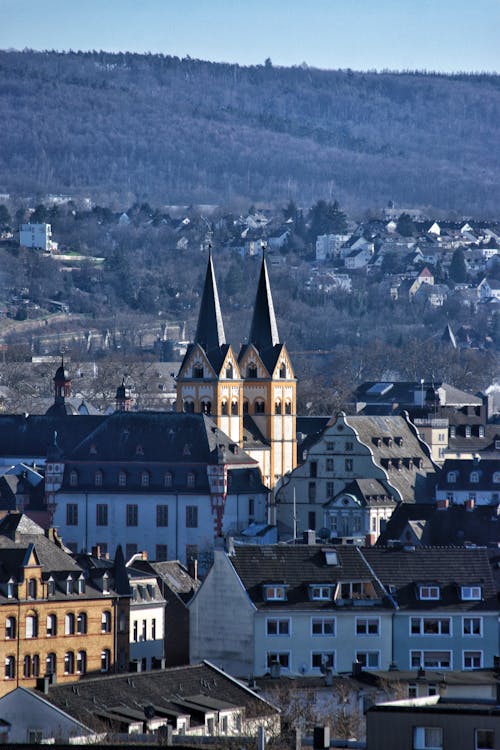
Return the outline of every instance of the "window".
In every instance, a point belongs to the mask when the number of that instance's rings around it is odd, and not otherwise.
[[[329,585],[319,585],[315,586],[311,586],[310,591],[312,600],[321,601],[326,601],[331,599],[332,591],[332,587]]]
[[[186,546],[186,560],[188,564],[198,559],[198,545],[189,544],[187,545]]]
[[[103,480],[103,475],[101,470],[95,472],[94,477],[94,483],[96,487],[98,487],[102,486]]]
[[[440,590],[438,586],[434,585],[419,585],[419,596],[421,600],[440,600]]]
[[[134,642],[138,642],[138,621],[134,620],[133,623],[133,640]]]
[[[335,636],[335,618],[312,618],[311,623],[311,632],[313,636],[321,635],[319,636],[326,635]]]
[[[138,549],[138,545],[135,543],[127,543],[126,545],[126,549],[125,556],[127,560],[129,560],[136,554],[137,554]]]
[[[65,653],[64,660],[64,674],[73,674],[75,669],[74,656],[74,652],[70,651]]]
[[[193,367],[193,378],[200,379],[204,377],[204,373],[203,366],[200,364],[195,364]]]
[[[379,635],[380,631],[380,621],[378,617],[372,618],[361,618],[357,617],[356,620],[356,635]]]
[[[334,496],[334,482],[329,481],[331,482],[326,482],[326,495],[329,499],[330,498]]]
[[[345,443],[345,450],[348,451],[353,451],[354,447],[354,443],[349,441]]]
[[[443,746],[443,730],[439,727],[413,727],[413,750],[442,750]]]
[[[313,511],[309,512],[308,513],[308,529],[311,530],[315,531],[316,529],[316,513]]]
[[[482,636],[482,617],[464,617],[462,623],[463,621],[463,636]]]
[[[495,731],[491,729],[475,729],[475,750],[493,750],[495,747]]]
[[[228,414],[228,404],[226,400],[225,400],[221,402],[221,415],[223,416],[227,416]]]
[[[80,634],[86,634],[87,632],[87,617],[86,613],[82,612],[80,612],[77,616],[77,633]]]
[[[465,436],[466,438],[470,438],[471,436],[472,430],[471,432],[471,427],[470,425],[466,425],[465,430]]]
[[[312,479],[317,477],[317,462],[315,461],[311,461],[309,467],[309,475]]]
[[[183,404],[183,408],[185,413],[194,413],[194,402],[190,400],[185,400]]]
[[[316,499],[316,483],[313,481],[308,483],[308,499],[310,503],[314,503]]]
[[[267,666],[268,670],[273,664],[279,664],[281,668],[287,669],[289,668],[290,660],[290,656],[289,652],[267,652]]]
[[[36,579],[32,578],[28,580],[28,598],[31,599],[36,599],[37,595],[37,583]]]
[[[7,656],[5,659],[5,679],[15,679],[15,668],[16,664],[14,656]]]
[[[211,413],[211,401],[207,400],[202,400],[200,404],[200,409],[202,414],[210,415]]]
[[[481,586],[461,586],[461,596],[462,600],[481,600],[482,596]]]
[[[112,620],[110,611],[103,611],[101,617],[101,633],[107,633],[111,632],[111,624]]]
[[[65,635],[73,635],[75,632],[75,617],[73,613],[67,613],[65,616]]]
[[[11,580],[12,581],[8,581],[7,586],[7,598],[13,598],[18,595],[17,594],[17,586],[15,582]]]
[[[257,366],[253,363],[252,363],[247,366],[247,378],[249,379],[253,379],[257,378]]]
[[[76,669],[77,673],[81,674],[85,674],[86,670],[87,660],[86,651],[83,650],[78,652],[77,656]]]
[[[255,501],[253,497],[249,497],[248,500],[248,509],[249,523],[252,523],[254,519],[255,513]]]
[[[233,416],[238,415],[239,412],[238,403],[237,401],[232,401],[231,404],[231,413]]]
[[[451,669],[451,651],[432,651],[410,651],[410,667],[413,668],[421,668],[420,667],[432,669],[436,668]]]
[[[278,618],[273,618],[271,619],[267,619],[267,635],[277,636],[276,635],[286,636],[290,636],[290,621],[288,618],[284,619]]]
[[[457,472],[455,471],[449,471],[447,475],[447,482],[450,483],[456,483],[457,479]]]
[[[265,597],[267,601],[282,601],[286,599],[285,591],[285,587],[278,585],[271,585],[265,587]]]
[[[133,527],[138,526],[138,504],[126,504],[126,525],[129,527]]]
[[[231,363],[228,363],[227,367],[226,365],[226,375],[225,375],[227,379],[233,379],[233,366]]]
[[[54,614],[48,614],[46,621],[46,629],[47,637],[55,637],[57,634],[57,616]]]
[[[186,507],[186,528],[198,528],[198,507],[196,506],[190,505]]]
[[[483,662],[482,655],[483,657],[482,651],[463,651],[463,670],[474,669],[479,669],[483,667],[482,660]]]
[[[342,582],[340,588],[340,594],[342,599],[359,599],[363,592],[363,586],[361,582]]]
[[[286,401],[285,404],[285,414],[287,415],[291,415],[292,413],[292,404],[290,401]]]
[[[74,582],[71,576],[69,576],[66,581],[66,594],[69,595],[74,593]]]
[[[147,620],[143,619],[142,622],[142,634],[141,639],[142,641],[146,641],[147,639]]]
[[[118,483],[120,487],[122,487],[126,486],[127,482],[127,475],[125,471],[120,471],[118,477]]]
[[[69,526],[78,526],[78,505],[75,503],[68,503],[66,506],[66,524]]]
[[[470,473],[470,482],[473,483],[478,483],[479,481],[479,472],[475,471]]]
[[[156,620],[154,617],[151,622],[151,636],[152,640],[156,640]]]
[[[313,652],[311,656],[311,667],[314,669],[321,669],[334,668],[335,658],[335,652]]]
[[[351,472],[353,469],[353,459],[349,458],[346,458],[345,461],[345,471]]]
[[[249,404],[248,400],[245,399],[243,402],[243,414],[245,415],[249,414]]]
[[[380,665],[380,653],[377,651],[356,651],[356,660],[364,667],[370,669],[378,669]]]
[[[168,548],[166,544],[157,544],[156,547],[155,551],[155,555],[156,561],[164,561],[168,560]]]
[[[164,475],[164,487],[167,488],[172,487],[173,481],[173,476],[171,472],[166,472]]]
[[[78,474],[76,470],[71,470],[70,472],[69,479],[69,483],[71,487],[74,487],[78,485]]]
[[[108,672],[110,668],[110,650],[108,649],[104,649],[101,653],[101,672]]]
[[[48,675],[55,674],[56,672],[56,654],[51,652],[47,655],[46,660],[46,674]]]
[[[276,401],[275,404],[275,414],[277,415],[281,415],[282,411],[281,407],[281,403],[280,401]]]
[[[16,618],[12,616],[6,618],[5,635],[6,639],[16,639]]]
[[[426,618],[412,617],[410,620],[410,631],[411,635],[451,635],[451,622],[450,618]]]
[[[79,577],[77,581],[77,594],[81,594],[85,593],[86,586],[85,581],[83,577]]]
[[[326,444],[326,450],[329,451],[333,451],[334,449],[334,442],[327,441]]]
[[[493,473],[493,483],[497,484],[500,483],[500,472],[498,471]]]
[[[334,459],[332,458],[327,458],[326,461],[326,471],[333,471],[334,469]]]
[[[282,379],[287,377],[287,372],[286,363],[284,362],[282,362],[280,366],[279,375],[280,379],[281,377]]]
[[[195,486],[195,476],[194,472],[188,472],[187,474],[187,478],[186,483],[188,488],[194,488]]]
[[[36,638],[38,635],[38,620],[37,615],[34,614],[26,616],[26,638]]]
[[[32,659],[32,676],[37,678],[40,674],[40,658],[38,654],[35,654]]]
[[[108,526],[108,504],[96,504],[96,526]]]
[[[417,684],[415,683],[409,683],[408,686],[408,698],[410,699],[417,698],[418,696]]]
[[[265,402],[261,400],[257,400],[254,404],[254,412],[256,415],[259,414],[264,414],[265,412]]]

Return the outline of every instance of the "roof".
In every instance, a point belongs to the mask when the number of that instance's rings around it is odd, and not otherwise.
[[[155,575],[161,580],[163,593],[167,601],[169,600],[168,591],[181,599],[185,603],[191,598],[200,585],[200,581],[193,578],[182,564],[177,560],[173,561],[152,562],[146,561],[138,561],[134,562],[134,567],[142,570],[149,571]]]
[[[54,434],[57,433],[57,442],[64,452],[68,452],[75,446],[90,432],[108,418],[104,416],[95,416],[81,415],[76,419],[68,420],[65,416],[55,415],[21,415],[9,414],[0,416],[0,455],[20,457],[46,457],[47,449],[54,444]]]
[[[273,303],[265,256],[263,255],[260,275],[249,337],[249,343],[254,344],[259,353],[276,346],[280,343]]]
[[[386,488],[382,483],[375,479],[355,479],[344,487],[341,491],[336,494],[334,498],[329,499],[324,505],[326,508],[342,495],[349,494],[363,505],[376,507],[383,506],[395,506],[396,504],[393,496],[389,494]]]
[[[200,707],[204,697],[209,704],[214,700],[225,705],[240,706],[244,708],[246,718],[255,718],[279,714],[277,709],[252,691],[207,661],[200,664],[141,673],[113,675],[80,680],[78,683],[51,686],[44,698],[50,703],[87,725],[95,726],[95,715],[104,712],[119,717],[118,707],[129,715],[131,710],[138,711],[144,716],[144,708],[153,704],[158,714],[162,711],[187,714],[186,703],[196,703]]]
[[[233,566],[254,605],[260,609],[272,608],[331,609],[333,605],[332,601],[311,601],[308,588],[310,584],[337,584],[338,582],[361,581],[371,582],[374,587],[374,596],[376,600],[383,597],[383,591],[378,584],[358,548],[345,546],[337,547],[328,547],[317,545],[245,545],[235,546],[234,554],[228,555],[228,560]],[[286,601],[267,602],[264,597],[264,585],[273,583],[286,585]],[[339,565],[327,564],[325,550],[336,552]]]
[[[500,492],[500,484],[494,481],[494,477],[500,477],[500,463],[498,455],[493,454],[483,454],[480,459],[446,459],[438,476],[436,486],[436,491],[467,491],[474,492],[487,491],[491,492],[495,490]]]

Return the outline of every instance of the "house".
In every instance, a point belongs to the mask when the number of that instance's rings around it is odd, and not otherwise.
[[[446,459],[441,471],[437,477],[435,495],[438,506],[446,502],[463,505],[472,509],[477,505],[487,505],[497,509],[500,503],[500,469],[499,456],[497,451],[470,459]]]
[[[184,739],[179,741],[184,744],[207,737],[257,738],[259,725],[263,727],[267,738],[278,735],[280,730],[279,709],[207,661],[197,665],[174,668],[152,672],[117,675],[112,678],[96,677],[67,685],[41,685],[40,691],[18,688],[0,701],[0,712],[12,726],[10,732],[11,740],[39,742],[74,742],[76,737],[87,737],[86,744],[141,742],[152,739],[163,744],[171,735]]]
[[[379,535],[381,522],[390,517],[396,503],[429,501],[434,496],[429,482],[437,469],[430,458],[428,448],[420,439],[413,425],[403,416],[347,416],[342,412],[329,421],[319,434],[313,435],[301,444],[301,464],[286,477],[276,494],[279,537],[285,539],[307,529],[320,529],[326,519],[332,524],[327,532],[336,536],[340,528],[357,529],[356,535],[373,535],[373,541]],[[377,488],[363,488],[374,501],[369,503],[362,502],[360,493],[353,493],[357,500],[345,498],[347,504],[331,504],[332,498],[342,499],[340,493],[350,494],[346,488],[355,480],[373,480]]]
[[[50,253],[57,250],[57,243],[52,241],[52,232],[51,225],[47,223],[29,223],[21,225],[19,232],[19,241],[21,246],[29,248],[40,249],[45,252]]]
[[[460,750],[487,750],[500,748],[500,708],[497,701],[482,701],[450,700],[437,695],[428,697],[381,703],[371,707],[367,714],[367,750],[401,750],[405,748],[417,750],[428,748],[435,750],[444,750],[448,748],[460,748]]]
[[[424,284],[429,285],[434,285],[434,277],[427,267],[426,265],[412,283],[409,287],[408,292],[409,301],[412,301],[415,297],[417,293]]]
[[[127,563],[127,570],[131,592],[129,622],[129,633],[130,655],[131,664],[143,671],[154,669],[164,665],[164,654],[166,607],[166,602],[161,592],[155,575],[134,567],[136,557],[142,560],[142,555],[134,555]]]
[[[324,504],[323,528],[327,529],[331,540],[338,538],[358,537],[363,544],[366,538],[376,534],[377,530],[383,526],[383,522],[390,518],[397,504],[393,496],[381,482],[373,479],[355,479],[336,495]]]
[[[330,234],[326,235],[321,235],[317,237],[316,244],[316,261],[323,261],[330,260],[341,255],[340,254],[342,245],[349,240],[350,235],[346,234]]]
[[[493,298],[500,301],[500,281],[492,278],[488,279],[484,277],[477,287],[477,294],[480,299],[484,300]]]
[[[0,659],[4,666],[3,680],[0,684],[0,696],[18,686],[33,687],[38,679],[45,676],[63,683],[90,673],[107,673],[128,662],[128,639],[120,623],[126,621],[128,610],[128,592],[121,589],[119,577],[111,576],[105,571],[97,571],[91,576],[70,556],[54,530],[45,531],[22,513],[10,513],[0,521],[0,606],[5,627],[4,636],[0,643]]]

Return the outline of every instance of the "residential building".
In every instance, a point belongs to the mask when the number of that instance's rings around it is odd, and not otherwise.
[[[21,246],[31,248],[40,249],[48,253],[57,249],[57,243],[52,241],[52,232],[51,225],[47,223],[21,224],[19,232],[19,241]]]
[[[155,575],[135,568],[135,555],[127,564],[127,569],[131,591],[129,623],[130,662],[132,666],[143,671],[154,669],[164,665],[164,650],[166,603],[162,595]]]
[[[438,508],[445,503],[463,505],[471,509],[476,505],[487,505],[494,509],[495,513],[500,505],[500,465],[498,451],[471,459],[448,459],[444,462],[443,467],[437,478],[435,495]]]

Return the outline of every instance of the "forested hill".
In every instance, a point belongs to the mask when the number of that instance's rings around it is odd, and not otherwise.
[[[345,208],[382,206],[391,198],[399,203],[484,215],[497,212],[500,200],[500,76],[371,73],[275,67],[271,64],[249,67],[154,55],[38,52],[0,52],[0,121],[2,125],[0,156],[0,192],[35,195],[49,192],[91,196],[96,199],[148,200],[155,203],[226,203],[241,199],[250,202],[292,200],[308,206],[317,199],[335,197]]]

